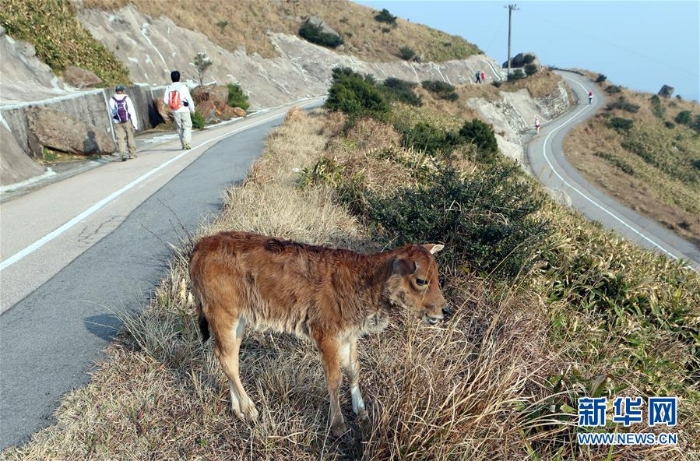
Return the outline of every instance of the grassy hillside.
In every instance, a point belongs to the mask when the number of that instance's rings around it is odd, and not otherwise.
[[[314,15],[319,17],[342,36],[345,43],[344,49],[338,51],[356,56],[361,59],[371,61],[399,60],[400,48],[409,47],[426,61],[441,61],[464,58],[481,52],[478,47],[456,36],[397,18],[395,26],[373,19],[378,12],[367,7],[345,0],[324,0],[270,1],[251,0],[195,2],[187,0],[160,1],[140,0],[82,0],[84,8],[118,9],[131,3],[141,12],[152,17],[168,16],[178,26],[202,32],[214,42],[231,51],[243,46],[249,54],[257,53],[264,57],[275,57],[276,53],[266,35],[267,31],[298,35],[302,19]]]
[[[104,81],[105,86],[110,86],[116,83],[130,83],[127,67],[120,62],[99,42],[93,38],[91,34],[82,27],[75,17],[75,10],[68,0],[3,0],[0,10],[0,23],[11,37],[28,42],[34,45],[37,57],[49,66],[58,76],[69,65],[77,66],[93,72]]]
[[[606,108],[587,123],[572,130],[565,140],[564,146],[568,159],[592,182],[622,203],[661,223],[700,246],[700,107],[697,103],[675,99],[664,99],[652,94],[633,92],[604,81],[601,85],[606,94]]]
[[[217,221],[197,235],[228,229],[249,230],[308,242],[368,251],[399,245],[402,240],[444,242],[447,248],[438,257],[444,290],[457,313],[438,328],[421,325],[411,316],[398,316],[387,332],[360,340],[361,384],[371,418],[368,425],[357,425],[344,387],[342,409],[352,429],[341,439],[328,438],[327,397],[322,370],[310,343],[283,335],[248,333],[241,350],[242,380],[262,415],[256,425],[240,422],[231,415],[227,384],[209,345],[201,345],[185,266],[192,242],[185,241],[172,260],[172,268],[142,315],[122,314],[128,327],[93,375],[91,384],[68,395],[57,413],[58,424],[37,434],[27,446],[3,451],[3,459],[369,459],[373,460],[410,459],[675,460],[700,446],[697,416],[700,412],[700,358],[698,354],[700,279],[697,273],[630,244],[550,201],[537,185],[509,161],[490,151],[492,132],[459,110],[462,101],[445,102],[432,92],[421,92],[424,104],[419,107],[397,102],[393,93],[351,74],[337,73],[334,93],[366,102],[334,111],[319,109],[308,115],[294,108],[267,140],[264,155],[252,168],[243,186],[227,190],[224,209]],[[679,433],[678,447],[585,447],[577,444],[576,409],[581,396],[651,396],[679,396],[678,427],[625,427],[608,421],[605,432],[664,431]],[[434,109],[451,103],[453,116]],[[372,117],[355,117],[353,112],[371,109]]]

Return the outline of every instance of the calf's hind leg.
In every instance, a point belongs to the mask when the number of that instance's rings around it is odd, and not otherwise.
[[[346,428],[339,404],[339,389],[341,384],[342,378],[340,366],[341,360],[338,341],[334,338],[329,337],[320,332],[313,335],[318,347],[327,382],[330,400],[330,410],[331,432],[334,436],[339,437],[346,431]]]
[[[245,391],[240,380],[239,371],[239,352],[246,323],[245,318],[240,317],[237,322],[227,326],[212,324],[212,328],[215,334],[215,354],[219,360],[223,370],[229,381],[232,409],[239,418],[244,419],[257,420],[258,412],[254,404]]]

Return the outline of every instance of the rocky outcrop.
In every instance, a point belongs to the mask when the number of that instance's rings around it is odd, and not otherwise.
[[[68,66],[63,72],[62,74],[64,82],[76,88],[82,89],[83,88],[94,88],[101,84],[102,80],[97,75],[90,71],[74,66]]]
[[[87,156],[113,153],[116,149],[115,143],[109,135],[93,126],[76,119],[62,112],[44,107],[35,107],[27,110],[27,121],[30,132],[29,141],[32,153],[36,158],[41,155],[43,146],[57,151]]]
[[[519,53],[514,57],[511,58],[511,68],[520,68],[526,65],[531,63],[537,66],[538,70],[541,66],[541,64],[536,54],[531,52],[527,52],[523,53]],[[508,68],[508,61],[505,61],[502,66],[504,68]]]
[[[663,85],[661,89],[659,90],[658,95],[665,98],[671,98],[674,92],[675,88],[667,85]]]
[[[216,86],[208,85],[204,86],[199,86],[193,89],[191,93],[197,105],[205,101],[210,101],[215,105],[220,107],[227,105],[228,95],[228,89],[223,86]]]
[[[45,169],[27,156],[10,131],[4,125],[0,124],[0,139],[2,139],[2,155],[0,155],[0,187],[18,183],[43,174]]]
[[[0,25],[0,76],[0,101],[6,104],[27,101],[34,101],[49,98],[66,93],[61,82],[53,73],[49,66],[40,61],[37,57],[34,46],[26,42],[15,40],[7,34],[4,28]]]
[[[303,24],[309,24],[320,29],[322,33],[326,34],[331,35],[339,39],[341,37],[339,33],[324,23],[322,19],[316,16],[311,16],[305,20]]]

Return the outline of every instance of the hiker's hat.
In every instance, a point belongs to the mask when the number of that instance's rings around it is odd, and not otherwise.
[[[117,92],[121,91],[125,91],[125,89],[124,85],[120,84],[118,84],[117,86],[116,84],[115,91]]]

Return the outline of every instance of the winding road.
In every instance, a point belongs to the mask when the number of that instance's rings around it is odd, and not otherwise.
[[[529,144],[527,156],[531,169],[542,184],[549,189],[566,195],[571,200],[571,205],[591,220],[598,221],[606,228],[613,229],[629,240],[649,249],[662,253],[672,259],[685,261],[696,270],[700,269],[700,249],[692,243],[682,238],[663,226],[637,213],[604,194],[579,174],[575,168],[565,158],[562,141],[570,129],[594,115],[604,104],[604,96],[600,89],[587,78],[572,72],[558,71],[578,98],[578,103],[567,113],[542,127],[539,134],[534,137]],[[589,104],[587,94],[589,90],[594,92],[593,104]]]
[[[145,307],[154,287],[166,273],[172,245],[176,245],[221,209],[223,189],[242,180],[253,161],[261,155],[267,131],[280,123],[289,107],[280,107],[233,123],[195,133],[192,151],[181,151],[175,137],[141,138],[138,159],[127,162],[113,162],[44,187],[0,204],[2,223],[0,233],[0,449],[26,442],[33,433],[53,422],[53,413],[65,393],[88,382],[92,365],[103,357],[103,350],[112,339],[120,323],[114,313],[123,308]],[[564,158],[561,143],[567,130],[591,116],[602,104],[603,96],[588,80],[576,74],[561,72],[581,102],[568,113],[543,127],[528,145],[529,166],[546,187],[567,194],[575,208],[634,241],[674,258],[687,260],[700,268],[699,249],[666,229],[613,201],[584,180]],[[594,104],[588,106],[586,94],[589,88],[595,92]],[[323,103],[320,98],[297,105],[312,107]]]

